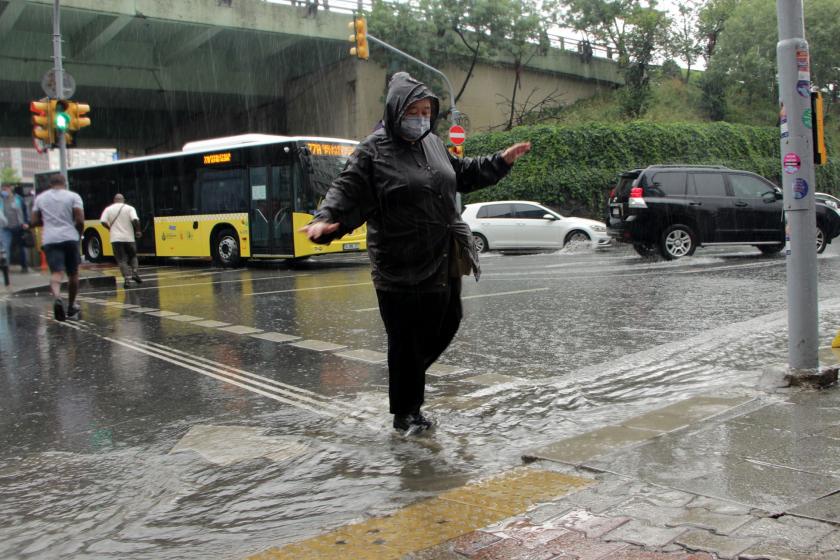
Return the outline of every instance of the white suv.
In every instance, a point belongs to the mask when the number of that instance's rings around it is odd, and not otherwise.
[[[611,244],[604,223],[589,219],[563,216],[537,203],[528,201],[494,201],[466,205],[462,213],[462,217],[472,230],[476,246],[479,251],[496,250],[507,250],[516,251],[540,249],[559,249],[570,243],[586,243],[594,247],[603,247]]]

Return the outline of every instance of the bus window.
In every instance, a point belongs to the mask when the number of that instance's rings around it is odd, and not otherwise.
[[[248,206],[245,197],[245,178],[243,169],[213,170],[199,170],[201,213],[224,213],[247,212]]]
[[[314,213],[333,181],[345,167],[349,156],[353,150],[353,146],[321,143],[310,143],[298,149],[301,165],[306,172],[307,181],[296,189],[296,211]]]

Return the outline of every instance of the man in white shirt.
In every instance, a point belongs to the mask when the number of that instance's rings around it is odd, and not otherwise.
[[[49,183],[50,188],[37,196],[33,204],[31,226],[43,226],[42,239],[42,247],[51,273],[50,288],[55,299],[53,308],[55,320],[80,319],[80,309],[75,303],[76,295],[79,287],[80,237],[84,224],[84,214],[82,198],[76,193],[68,190],[65,177],[59,174],[50,176]],[[68,277],[69,307],[65,310],[60,294],[62,278],[65,271]]]
[[[106,208],[101,215],[100,222],[110,233],[110,239],[114,255],[117,261],[124,279],[124,289],[130,288],[129,277],[138,283],[143,282],[138,273],[138,262],[135,239],[140,238],[141,234],[139,218],[134,207],[126,203],[123,194],[115,194],[114,203]]]

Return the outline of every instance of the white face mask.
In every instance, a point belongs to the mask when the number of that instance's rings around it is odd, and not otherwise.
[[[406,116],[401,120],[400,127],[400,134],[408,140],[414,141],[417,140],[430,130],[430,118],[421,116]]]

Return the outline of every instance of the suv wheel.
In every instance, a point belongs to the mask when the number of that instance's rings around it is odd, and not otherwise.
[[[817,253],[820,254],[824,252],[826,248],[828,243],[826,235],[822,227],[818,224],[816,234],[816,239]]]
[[[757,247],[762,253],[766,255],[775,254],[779,252],[784,248],[784,243],[773,245],[758,245]]]
[[[662,234],[660,240],[660,251],[663,257],[668,260],[672,260],[687,256],[691,256],[694,252],[696,248],[695,236],[692,230],[688,226],[681,224],[675,224],[665,229]]]
[[[644,258],[650,258],[655,257],[657,253],[657,249],[654,244],[646,243],[634,243],[633,246],[634,249],[638,255]]]

